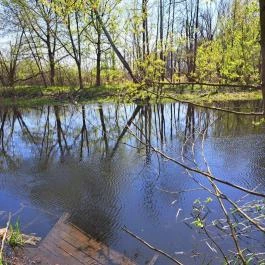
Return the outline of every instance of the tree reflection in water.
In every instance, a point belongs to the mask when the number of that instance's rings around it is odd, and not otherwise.
[[[179,160],[182,156],[191,164],[195,154],[199,163],[203,162],[200,157],[201,132],[205,133],[205,152],[214,171],[240,184],[248,182],[250,187],[260,184],[264,188],[263,170],[255,165],[264,165],[264,155],[253,151],[253,146],[265,146],[262,127],[252,126],[252,121],[258,121],[255,117],[243,117],[236,115],[195,108],[191,105],[173,104],[143,105],[122,105],[108,104],[56,106],[47,106],[31,109],[13,107],[0,109],[1,171],[0,177],[9,175],[3,189],[15,197],[26,198],[32,206],[48,211],[58,216],[64,212],[71,212],[71,220],[82,229],[116,248],[133,255],[140,246],[119,230],[123,225],[127,225],[136,231],[141,232],[143,237],[155,242],[170,253],[183,250],[186,256],[181,258],[189,264],[211,258],[206,243],[200,244],[204,237],[185,225],[192,226],[191,221],[175,222],[175,214],[181,207],[182,211],[178,219],[182,221],[191,214],[193,203],[197,198],[205,199],[208,194],[197,190],[194,183],[180,167],[171,164],[152,151],[150,144]],[[190,258],[195,250],[201,254],[195,260]],[[232,249],[231,245],[223,243],[222,247],[226,250]],[[217,218],[221,214],[213,210],[210,214]],[[194,192],[185,193],[168,191],[194,190]],[[236,199],[241,193],[235,192],[231,196]],[[140,263],[145,259],[143,255],[138,258]],[[236,144],[243,139],[244,146]],[[147,257],[151,253],[145,250]]]

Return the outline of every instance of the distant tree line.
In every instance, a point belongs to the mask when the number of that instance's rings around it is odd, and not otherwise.
[[[0,0],[0,25],[1,42],[0,53],[0,82],[1,86],[29,85],[60,86],[64,85],[79,86],[81,90],[85,86],[112,83],[120,83],[126,80],[149,83],[156,82],[208,82],[226,84],[261,84],[262,60],[265,55],[260,44],[265,45],[260,27],[264,22],[260,12],[264,6],[264,1],[250,0],[181,0],[177,1],[171,0],[69,0],[48,0]]]

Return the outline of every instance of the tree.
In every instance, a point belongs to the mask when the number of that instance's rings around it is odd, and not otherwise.
[[[258,39],[259,25],[259,12],[257,3],[254,1],[248,1],[248,3],[238,1],[234,1],[232,6],[233,8],[224,15],[220,17],[218,29],[218,32],[214,38],[210,40],[202,40],[198,49],[197,68],[196,77],[201,81],[210,81],[225,83],[254,84],[259,83],[260,77],[259,68],[260,58],[256,55],[260,53],[260,47]]]
[[[72,57],[76,64],[78,72],[78,78],[80,90],[84,88],[82,72],[82,59],[83,51],[82,53],[83,43],[83,38],[85,30],[86,29],[88,24],[83,19],[82,13],[77,9],[78,10],[73,10],[73,13],[65,14],[65,21],[67,32],[67,34],[63,34],[63,36],[61,37],[57,35],[57,37],[59,41],[64,48],[68,55]],[[70,42],[70,48],[68,44],[68,43]],[[68,38],[65,37],[67,36]]]
[[[0,29],[0,33],[8,33],[9,37],[14,39],[13,28],[24,32],[24,66],[29,62],[35,70],[30,72],[38,71],[44,85],[79,85],[82,90],[85,83],[95,83],[99,87],[102,83],[102,70],[112,68],[120,73],[120,82],[125,76],[136,83],[154,84],[161,81],[210,82],[249,84],[265,83],[263,62],[259,56],[260,48],[264,46],[264,34],[261,29],[261,43],[259,43],[260,28],[264,23],[264,17],[261,13],[264,3],[260,1],[260,14],[257,0],[217,0],[213,1],[187,0],[126,0],[39,0],[0,0],[1,8],[0,22],[5,24]],[[36,78],[35,83],[39,84],[41,80]],[[262,48],[262,60],[265,54]]]
[[[139,81],[134,74],[130,66],[115,44],[109,32],[105,26],[105,25],[103,22],[101,17],[96,8],[94,8],[94,12],[98,21],[101,26],[103,31],[109,42],[112,48],[119,59],[124,67],[128,72],[132,79],[135,83],[139,83]]]
[[[102,60],[102,56],[107,53],[111,49],[109,44],[104,35],[102,28],[100,24],[93,11],[89,14],[89,18],[91,21],[91,27],[87,28],[86,35],[87,40],[93,44],[95,48],[96,56],[96,85],[98,88],[101,84],[101,76]],[[116,24],[116,17],[113,11],[114,11],[118,3],[117,1],[106,0],[99,3],[98,9],[100,12],[102,19],[104,19],[104,23],[109,29],[113,35],[117,31],[113,30],[113,29]],[[106,59],[104,64],[107,65]]]
[[[10,0],[12,1],[1,0],[5,8],[12,16],[10,19],[11,24],[19,25],[25,32],[25,35],[30,47],[32,53],[40,69],[41,71],[41,57],[47,57],[49,66],[49,70],[50,74],[49,77],[51,86],[55,86],[55,75],[56,65],[59,60],[56,60],[56,55],[58,51],[57,40],[57,33],[59,25],[59,18],[56,13],[54,13],[50,6],[44,5],[41,1],[27,0]],[[43,55],[43,49],[45,52]]]
[[[3,86],[8,86],[13,87],[16,82],[17,82],[16,78],[17,74],[17,70],[19,63],[21,55],[21,51],[23,44],[22,40],[23,42],[24,31],[20,32],[22,33],[17,34],[15,41],[15,43],[10,43],[9,48],[5,57],[4,52],[0,51],[0,80]]]
[[[260,10],[260,20],[261,38],[260,42],[261,48],[261,55],[262,59],[261,66],[261,80],[262,84],[261,85],[262,89],[263,101],[263,110],[265,115],[265,1],[263,0],[259,0]]]

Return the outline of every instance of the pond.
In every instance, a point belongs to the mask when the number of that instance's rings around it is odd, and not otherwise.
[[[210,184],[207,179],[201,176],[188,174],[185,169],[163,157],[152,149],[149,144],[176,160],[192,166],[195,161],[205,171],[204,155],[214,175],[249,189],[257,188],[260,192],[265,192],[265,131],[259,117],[238,115],[199,108],[195,108],[191,105],[176,103],[138,106],[134,104],[102,104],[47,106],[32,108],[0,107],[0,135],[1,145],[0,168],[0,225],[5,226],[9,212],[13,213],[12,220],[20,222],[23,232],[33,233],[44,238],[63,213],[69,213],[71,222],[84,231],[140,264],[146,264],[155,253],[121,229],[125,227],[157,248],[161,249],[180,260],[185,264],[223,264],[222,254],[194,223],[194,204],[207,204],[207,223],[224,216],[214,197],[202,188]],[[242,246],[258,252],[265,249],[265,237],[260,235],[246,239],[242,238]],[[234,200],[240,199],[245,193],[224,185],[219,187]],[[218,241],[225,254],[234,249],[233,241],[223,238]],[[174,264],[161,255],[156,264]],[[253,103],[245,103],[243,109],[253,108]],[[238,109],[240,104],[234,103],[231,107]],[[254,107],[259,108],[261,103],[256,102]]]

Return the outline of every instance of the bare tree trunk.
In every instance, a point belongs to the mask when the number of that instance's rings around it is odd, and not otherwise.
[[[52,40],[52,34],[51,23],[48,18],[46,21],[46,43],[48,51],[49,62],[50,70],[50,85],[53,86],[55,85],[55,51],[56,41],[54,37],[54,43]]]
[[[96,85],[97,87],[101,86],[101,36],[100,32],[98,32],[97,49],[97,63],[96,61],[97,65],[96,78]]]
[[[170,76],[171,82],[173,82],[173,78],[175,70],[174,68],[174,64],[173,59],[174,61],[173,54],[174,56],[173,51],[174,36],[174,32],[175,16],[175,9],[176,3],[174,0],[173,5],[173,12],[172,17],[171,34],[171,43],[170,60]]]
[[[160,50],[160,59],[162,60],[164,59],[163,46],[163,40],[164,36],[163,25],[164,24],[163,21],[163,2],[164,1],[160,0],[160,6],[159,4],[160,14],[160,47],[161,45]]]
[[[142,33],[143,57],[143,61],[149,53],[149,47],[148,30],[148,21],[147,4],[147,0],[142,0],[142,24],[143,30],[142,28]]]
[[[193,70],[193,74],[195,74],[196,70],[196,61],[197,57],[198,43],[198,36],[199,20],[199,12],[200,0],[197,0],[196,11],[196,17],[195,28],[194,45],[194,55]],[[194,76],[193,77],[194,79]]]
[[[147,1],[149,0],[145,0],[146,2],[146,14],[145,29],[146,45],[146,50],[148,56],[150,53],[149,37],[148,24],[148,20],[147,5]]]
[[[163,61],[165,60],[164,55],[164,46],[163,48],[164,42],[164,1],[162,0],[160,0],[159,6],[160,14],[160,45],[160,60]],[[165,69],[164,69],[161,74],[161,81],[164,81],[165,77]]]
[[[135,83],[139,83],[138,79],[134,75],[131,68],[127,62],[124,57],[120,52],[118,48],[116,46],[114,42],[104,24],[97,10],[94,9],[94,12],[100,25],[101,25],[102,29],[110,44],[112,48],[123,65],[124,67],[128,72],[132,79]]]
[[[83,86],[82,67],[81,68],[82,62],[81,43],[81,33],[82,35],[79,25],[79,13],[77,12],[75,12],[74,17],[76,25],[76,38],[77,40],[75,41],[71,25],[71,18],[69,14],[67,18],[68,19],[67,24],[68,33],[69,35],[72,48],[72,54],[64,44],[64,47],[69,55],[75,60],[78,72],[78,76],[79,86],[80,90],[83,90],[84,86]]]
[[[76,62],[77,64],[78,72],[79,86],[80,90],[83,90],[84,89],[83,80],[82,73],[81,62]]]
[[[54,56],[52,52],[49,52],[49,57],[50,73],[50,85],[53,86],[55,85],[55,67]]]
[[[259,0],[260,6],[260,18],[261,36],[261,42],[260,40],[261,46],[262,65],[261,68],[261,78],[262,86],[261,84],[262,89],[263,103],[263,111],[265,115],[265,1],[263,0]]]

